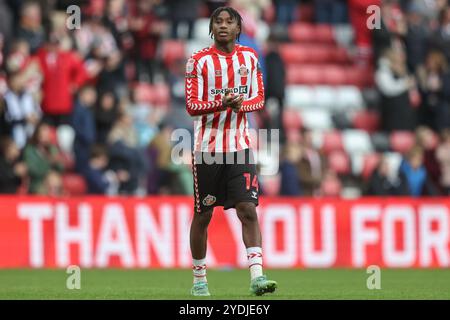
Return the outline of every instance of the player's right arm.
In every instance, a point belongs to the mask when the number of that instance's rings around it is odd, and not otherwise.
[[[203,76],[199,66],[198,59],[190,58],[187,63],[186,67],[185,82],[186,106],[187,111],[191,116],[195,116],[207,114],[225,110],[223,105],[222,100],[206,101],[200,100],[198,95],[199,85],[199,81]]]

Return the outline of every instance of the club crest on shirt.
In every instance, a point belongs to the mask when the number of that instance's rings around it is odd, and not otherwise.
[[[192,73],[194,69],[194,65],[195,61],[193,58],[189,58],[191,59],[188,59],[186,66],[186,74],[188,74]]]
[[[203,199],[203,202],[202,200],[203,205],[208,206],[209,206],[213,205],[216,201],[216,197],[209,194]]]
[[[241,65],[238,71],[238,73],[241,77],[245,77],[247,76],[249,72],[248,68],[244,65]]]

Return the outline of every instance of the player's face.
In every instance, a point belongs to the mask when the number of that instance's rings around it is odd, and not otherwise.
[[[237,20],[232,17],[227,11],[222,11],[213,21],[212,31],[215,40],[222,43],[226,43],[230,42],[235,41],[238,33],[239,33],[240,29],[238,25]]]

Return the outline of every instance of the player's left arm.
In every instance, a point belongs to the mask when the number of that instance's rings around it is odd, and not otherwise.
[[[255,63],[256,70],[253,70],[252,74],[251,87],[254,94],[248,99],[243,101],[240,111],[245,112],[250,112],[259,110],[263,108],[265,99],[264,94],[263,76],[260,65],[258,60],[256,60]]]

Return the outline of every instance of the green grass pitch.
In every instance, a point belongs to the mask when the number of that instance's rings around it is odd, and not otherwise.
[[[260,297],[252,297],[248,295],[249,279],[248,270],[208,270],[208,280],[212,299],[258,299],[262,300],[281,299],[450,299],[450,269],[381,269],[381,290],[367,290],[366,281],[369,276],[364,269],[305,269],[287,270],[275,269],[265,271],[269,278],[278,281],[279,288],[275,293]],[[69,290],[66,286],[67,273],[65,269],[44,270],[22,269],[0,269],[0,299],[168,299],[193,299],[189,294],[192,280],[190,270],[148,270],[92,269],[81,270],[81,290]]]

